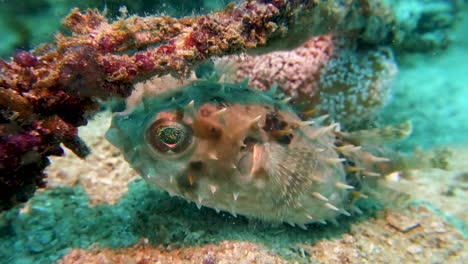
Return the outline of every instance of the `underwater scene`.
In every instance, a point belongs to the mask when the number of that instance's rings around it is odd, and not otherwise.
[[[4,0],[0,2],[0,263],[22,264],[35,263],[210,263],[468,263],[468,2],[464,0],[72,0]]]

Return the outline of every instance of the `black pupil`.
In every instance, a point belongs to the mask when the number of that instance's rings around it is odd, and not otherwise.
[[[173,145],[178,143],[182,141],[183,133],[183,131],[179,128],[171,126],[166,126],[159,129],[158,129],[157,133],[159,137],[162,142],[168,145]]]
[[[192,142],[192,132],[191,127],[179,122],[162,118],[153,122],[147,130],[145,135],[145,139],[147,143],[151,145],[157,152],[170,155],[183,153],[190,146]]]

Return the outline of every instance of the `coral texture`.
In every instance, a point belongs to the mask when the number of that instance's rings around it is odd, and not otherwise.
[[[318,83],[318,94],[316,99],[319,103],[320,112],[323,114],[329,114],[333,120],[340,123],[345,127],[349,129],[359,127],[367,121],[373,120],[378,112],[386,103],[390,97],[393,80],[397,73],[398,69],[391,50],[384,48],[362,52],[351,50],[340,50],[321,71]]]
[[[334,49],[334,41],[332,37],[328,35],[313,37],[301,46],[291,51],[282,51],[274,52],[259,56],[249,56],[231,57],[226,63],[231,63],[235,71],[233,79],[239,82],[249,77],[249,86],[257,88],[265,91],[270,89],[275,84],[285,93],[289,96],[296,97],[300,94],[307,94],[312,97],[317,91],[317,81],[319,78],[319,72],[329,61]],[[222,62],[217,64],[224,64]]]
[[[441,0],[383,0],[392,11],[395,28],[393,35],[393,45],[397,50],[410,51],[426,52],[443,49],[447,48],[453,40],[452,29],[459,17],[459,13],[463,8],[464,3],[460,0],[453,0],[449,1]]]
[[[326,35],[310,38],[305,44],[291,51],[272,52],[264,55],[232,56],[217,62],[217,69],[225,75],[225,79],[240,82],[247,78],[250,86],[263,90],[268,90],[275,85],[279,87],[279,92],[291,97],[291,104],[302,110],[316,116],[328,114],[332,120],[338,122],[347,129],[354,129],[363,127],[376,116],[388,100],[391,94],[392,82],[398,70],[391,48],[378,48],[363,50],[357,49],[350,39],[333,37]]]

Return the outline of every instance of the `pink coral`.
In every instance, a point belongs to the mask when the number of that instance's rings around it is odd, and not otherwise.
[[[249,85],[262,90],[268,90],[277,83],[280,92],[292,97],[291,103],[300,110],[312,116],[328,114],[332,120],[339,122],[348,129],[356,129],[372,121],[376,114],[389,99],[392,81],[398,69],[391,50],[387,48],[363,49],[357,48],[352,39],[335,37],[330,35],[324,35],[311,38],[303,45],[291,51],[274,52],[263,55],[248,55],[241,57],[231,57],[218,63],[219,71],[225,74],[227,79],[231,79],[237,82],[249,77]]]
[[[291,51],[280,51],[258,56],[250,56],[238,57],[236,62],[238,66],[235,78],[239,81],[250,76],[249,85],[264,90],[268,90],[276,83],[280,88],[284,92],[291,96],[297,96],[300,92],[312,96],[317,92],[317,81],[319,72],[329,61],[334,49],[334,42],[332,37],[328,35],[324,35],[311,38],[304,44],[298,48]]]

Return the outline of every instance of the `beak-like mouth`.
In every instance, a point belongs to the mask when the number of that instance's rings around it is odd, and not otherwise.
[[[248,179],[254,179],[258,174],[264,170],[267,159],[267,153],[265,149],[265,145],[257,144],[253,144],[251,149],[242,155],[239,160],[237,166],[238,170],[242,176]]]

